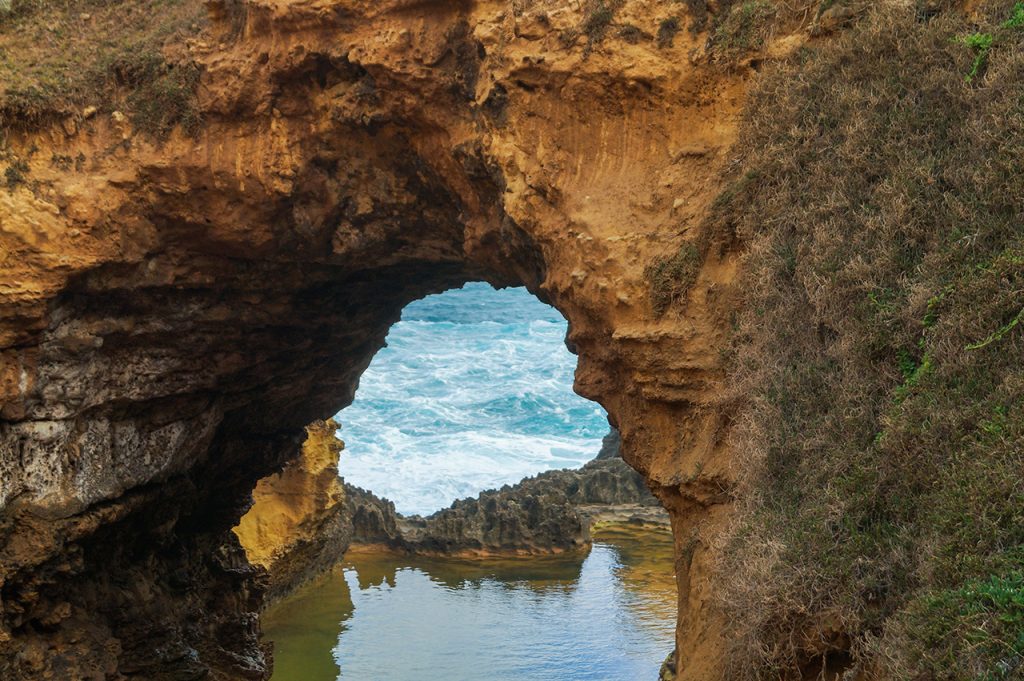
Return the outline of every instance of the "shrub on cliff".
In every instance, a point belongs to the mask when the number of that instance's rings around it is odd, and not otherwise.
[[[158,137],[168,134],[173,127],[180,124],[186,132],[193,132],[199,127],[200,119],[195,94],[199,78],[199,71],[192,63],[170,64],[157,52],[143,50],[133,54],[123,53],[114,56],[102,71],[103,74],[114,75],[129,88],[125,103],[136,129]]]
[[[674,304],[683,302],[697,279],[704,255],[703,250],[704,243],[696,244],[686,241],[674,255],[657,260],[645,269],[645,274],[649,285],[651,305],[656,315],[661,315]]]
[[[1019,573],[1024,562],[1024,324],[1024,97],[1024,31],[1013,22],[1018,8],[1004,1],[983,4],[979,26],[957,11],[938,11],[939,3],[877,6],[842,37],[804,49],[760,81],[752,97],[742,138],[740,171],[710,217],[715,229],[735,230],[746,243],[746,303],[734,342],[733,387],[748,398],[734,445],[745,456],[739,517],[726,550],[727,604],[736,612],[732,679],[798,678],[854,666],[894,679],[993,680],[1024,677],[1024,600]],[[979,33],[995,36],[979,64],[977,46],[962,38]]]
[[[4,173],[4,177],[5,183],[8,189],[12,189],[24,182],[29,169],[28,163],[21,159],[9,160],[8,165]]]
[[[671,47],[673,43],[676,34],[681,30],[679,18],[675,16],[671,16],[661,21],[658,28],[657,37],[657,44],[659,48]]]

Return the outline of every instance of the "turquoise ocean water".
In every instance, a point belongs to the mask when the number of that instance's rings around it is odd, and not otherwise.
[[[410,303],[362,378],[353,404],[338,414],[341,438],[347,443],[339,467],[346,480],[394,501],[398,512],[427,514],[449,505],[452,501],[547,470],[578,466],[594,457],[609,426],[603,408],[571,392],[576,359],[563,345],[567,324],[558,312],[521,288],[496,290],[484,283],[471,283],[461,288]]]

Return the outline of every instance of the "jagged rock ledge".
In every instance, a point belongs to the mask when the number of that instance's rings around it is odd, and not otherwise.
[[[303,584],[329,571],[352,545],[434,555],[526,555],[556,553],[583,548],[590,543],[590,530],[597,523],[669,524],[668,514],[646,487],[642,477],[620,458],[618,432],[612,429],[596,458],[579,469],[550,470],[497,490],[483,491],[478,497],[462,499],[428,517],[400,515],[391,501],[349,484],[339,477],[338,458],[345,444],[336,435],[338,424],[331,419],[310,424],[299,456],[279,472],[260,480],[253,493],[253,505],[234,530],[250,562],[267,573],[266,605],[281,599]]]
[[[668,525],[669,516],[645,486],[642,478],[619,457],[619,435],[612,430],[597,458],[578,469],[548,471],[496,490],[483,491],[478,497],[459,500],[450,506],[427,517],[398,515],[393,503],[362,489],[345,484],[348,515],[353,522],[352,541],[354,545],[380,545],[413,553],[449,555],[532,554],[555,553],[582,548],[590,542],[590,529],[595,523],[620,522]]]

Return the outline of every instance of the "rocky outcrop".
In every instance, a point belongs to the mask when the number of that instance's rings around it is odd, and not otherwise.
[[[608,434],[602,439],[602,445],[595,459],[608,459],[621,458],[621,435],[617,429],[612,428]]]
[[[346,497],[338,471],[338,457],[344,445],[335,435],[339,425],[332,420],[316,422],[306,428],[307,437],[297,458],[286,464],[282,471],[259,480],[253,493],[253,504],[234,530],[244,549],[250,563],[261,566],[269,575],[268,601],[275,600],[289,593],[302,584],[327,571],[341,559],[351,540],[351,524],[346,513]]]
[[[451,506],[427,517],[413,516],[406,517],[396,513],[393,503],[364,490],[346,485],[348,511],[353,523],[353,542],[359,544],[378,544],[405,551],[438,554],[549,553],[577,549],[589,543],[591,526],[597,522],[668,523],[668,515],[647,488],[642,477],[618,457],[618,432],[612,428],[597,458],[580,468],[548,471],[496,490],[485,491],[476,497],[456,501]]]
[[[557,484],[534,489],[522,484],[500,490],[483,492],[478,497],[456,501],[450,507],[425,518],[415,516],[401,519],[399,523],[404,547],[413,552],[447,554],[534,553],[558,552],[582,547],[590,541],[589,525],[581,516],[564,491]]]
[[[346,513],[352,528],[352,540],[354,544],[371,545],[380,545],[395,548],[401,547],[403,543],[399,522],[401,516],[397,513],[393,502],[376,496],[372,492],[344,483],[346,498]]]
[[[603,405],[622,434],[622,453],[672,514],[679,555],[679,660],[702,659],[701,681],[716,680],[725,620],[714,600],[713,537],[728,524],[733,476],[722,362],[736,300],[740,245],[735,233],[701,226],[728,164],[749,75],[768,58],[798,45],[781,30],[756,59],[725,70],[709,53],[710,13],[726,13],[731,3],[667,3],[650,0],[605,3],[365,0],[211,2],[209,35],[174,47],[191,68],[171,96],[194,81],[187,126],[157,138],[108,105],[79,113],[44,112],[5,131],[0,219],[0,677],[14,681],[77,678],[265,678],[270,670],[258,640],[261,586],[232,533],[258,481],[298,456],[306,424],[336,413],[351,400],[360,375],[408,301],[474,280],[526,287],[569,319],[568,345],[579,357],[574,389]],[[654,38],[671,14],[688,27],[662,41]],[[133,81],[113,74],[110,82],[129,90]],[[686,285],[665,279],[677,270]]]

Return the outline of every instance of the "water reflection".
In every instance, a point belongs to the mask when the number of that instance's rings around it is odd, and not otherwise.
[[[267,638],[275,642],[275,681],[429,681],[434,679],[514,681],[630,680],[655,679],[660,661],[672,646],[675,608],[671,539],[667,532],[622,529],[600,532],[589,554],[537,558],[462,560],[382,555],[355,555],[327,579],[311,586],[267,613],[263,621]]]

